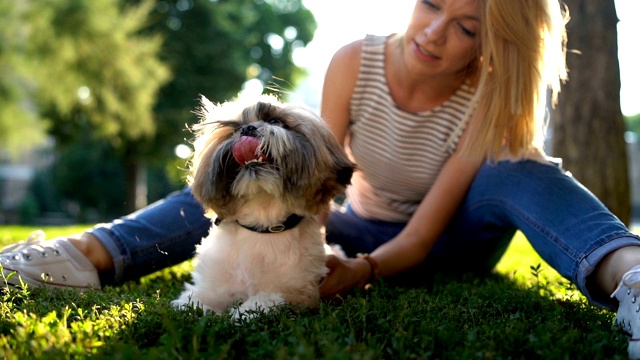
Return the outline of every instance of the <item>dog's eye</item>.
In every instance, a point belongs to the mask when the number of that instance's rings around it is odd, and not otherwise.
[[[268,124],[275,125],[282,125],[282,123],[280,119],[276,118],[270,118],[264,121],[268,123]]]
[[[279,118],[269,118],[264,121],[270,125],[279,126],[283,128],[286,129],[290,128]]]

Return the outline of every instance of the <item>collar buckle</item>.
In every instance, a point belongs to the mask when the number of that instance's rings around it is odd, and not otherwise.
[[[284,231],[286,228],[284,224],[278,224],[270,226],[266,229],[271,233],[278,233]]]

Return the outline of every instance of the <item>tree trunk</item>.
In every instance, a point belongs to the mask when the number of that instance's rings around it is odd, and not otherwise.
[[[560,95],[558,107],[553,113],[552,130],[552,154],[564,159],[564,167],[578,180],[589,189],[625,224],[629,224],[631,216],[631,208],[626,145],[624,138],[625,126],[620,106],[620,72],[618,59],[617,30],[618,19],[615,8],[614,0],[564,0],[570,11],[571,19],[568,25],[568,46],[567,63],[569,70],[569,80],[563,87]]]
[[[147,205],[147,168],[137,159],[135,155],[131,155],[129,150],[124,159],[126,190],[126,198],[125,211],[129,214]]]

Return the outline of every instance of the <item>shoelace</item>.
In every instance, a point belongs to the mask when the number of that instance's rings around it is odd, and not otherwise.
[[[640,266],[638,266],[625,273],[623,276],[621,280],[621,284],[630,288],[640,288],[640,277],[638,277],[633,281],[630,279],[636,275],[640,274]]]
[[[612,299],[621,287],[625,286],[631,288],[640,288],[640,277],[638,277],[632,281],[631,278],[632,278],[640,273],[640,266],[637,266],[624,274],[620,282],[615,290],[610,296]]]
[[[5,247],[0,250],[0,255],[3,255],[11,253],[18,252],[32,246],[37,245],[44,241],[45,241],[46,237],[45,233],[41,230],[37,230],[30,235],[26,241],[21,241],[15,244],[11,245]]]
[[[611,298],[615,297],[615,296],[622,287],[627,287],[626,295],[630,297],[632,290],[630,289],[636,289],[640,288],[640,277],[637,275],[640,274],[640,266],[637,266],[625,273],[622,278],[615,291],[611,294]],[[629,335],[629,342],[640,342],[640,337],[633,337],[633,327],[630,319],[618,319],[618,316],[616,319],[616,325],[620,327],[623,331]],[[634,294],[632,304],[636,299],[638,294]],[[625,322],[625,321],[628,321],[628,330]],[[621,323],[617,322],[621,320]]]

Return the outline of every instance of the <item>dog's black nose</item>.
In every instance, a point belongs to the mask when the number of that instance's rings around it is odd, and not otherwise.
[[[257,134],[257,127],[253,125],[245,125],[241,130],[241,135],[244,136],[254,136],[254,138]]]

